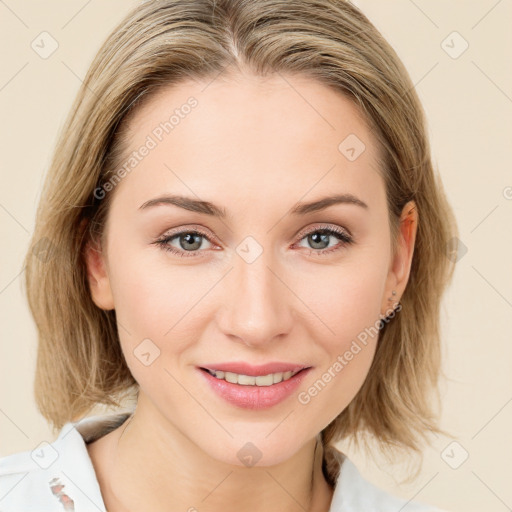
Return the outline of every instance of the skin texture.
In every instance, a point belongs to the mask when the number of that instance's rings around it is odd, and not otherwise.
[[[316,436],[349,404],[365,380],[375,352],[377,337],[370,338],[367,344],[308,404],[300,404],[297,394],[310,388],[363,331],[389,312],[391,291],[396,290],[394,301],[400,300],[409,276],[418,218],[412,202],[403,207],[399,250],[392,256],[384,182],[377,170],[377,146],[366,123],[350,100],[308,77],[273,75],[264,79],[244,72],[202,82],[188,81],[160,91],[131,118],[127,142],[128,153],[139,148],[156,127],[193,95],[199,104],[116,186],[107,223],[107,243],[103,250],[90,244],[86,253],[92,297],[100,309],[116,309],[121,344],[128,366],[141,388],[136,413],[125,424],[88,446],[108,511],[143,510],[253,511],[328,511],[333,492],[321,473],[321,445],[314,458]],[[197,368],[208,362],[245,361],[257,365],[272,361],[295,362],[313,367],[296,393],[280,404],[257,412],[232,406],[212,392]],[[179,194],[217,204],[228,212],[224,220],[167,204],[139,210],[142,203],[165,194]],[[351,193],[369,205],[339,204],[300,216],[288,212],[298,202],[310,202],[336,193]],[[190,256],[178,257],[152,242],[174,229],[204,231],[207,235],[191,254],[182,235],[167,243]],[[352,162],[337,148],[352,133],[365,143],[365,150]],[[146,367],[133,352],[147,337],[160,349],[160,355]],[[249,441],[261,451],[261,459],[253,467],[245,467],[236,454]],[[337,227],[349,233],[354,243],[346,245],[332,234],[325,239],[307,237],[321,227]],[[249,264],[236,249],[250,235],[264,252]],[[318,254],[325,247],[332,252]]]

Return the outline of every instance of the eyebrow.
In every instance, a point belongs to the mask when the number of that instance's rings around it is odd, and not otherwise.
[[[165,195],[147,201],[140,206],[138,210],[144,210],[151,207],[166,205],[173,205],[191,211],[222,218],[226,218],[226,210],[210,202],[179,195]],[[331,195],[312,202],[304,203],[298,203],[291,208],[290,213],[297,215],[305,215],[309,213],[322,210],[337,204],[352,204],[367,209],[369,208],[366,203],[350,193]]]
[[[302,215],[321,210],[337,204],[352,204],[367,209],[369,208],[367,204],[352,194],[348,193],[325,197],[309,203],[297,203],[291,210],[291,214]]]

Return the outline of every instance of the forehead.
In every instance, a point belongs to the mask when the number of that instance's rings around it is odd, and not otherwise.
[[[294,203],[310,191],[331,192],[333,187],[363,191],[367,198],[378,193],[383,186],[378,170],[378,148],[365,119],[353,101],[337,91],[307,76],[274,74],[264,77],[247,74],[225,74],[213,79],[183,81],[161,89],[147,100],[129,119],[123,164],[144,145],[151,147],[118,186],[120,189],[130,187],[137,199],[178,188],[184,193],[198,195],[206,200],[215,197],[246,199],[270,199],[286,192]]]

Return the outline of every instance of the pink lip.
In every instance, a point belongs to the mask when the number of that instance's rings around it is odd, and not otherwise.
[[[231,404],[241,408],[257,410],[269,408],[278,404],[287,398],[295,391],[312,368],[308,368],[304,369],[289,379],[269,386],[243,385],[230,383],[222,379],[217,378],[204,369],[199,368],[199,372],[206,380],[214,392]],[[270,373],[278,373],[274,371],[268,372],[266,365],[264,372],[258,375],[264,375]],[[236,372],[245,375],[249,375],[248,373]],[[213,367],[218,371],[220,368]],[[298,366],[298,371],[302,368]],[[247,368],[243,371],[247,372]]]
[[[298,371],[307,367],[307,365],[279,362],[273,362],[262,365],[253,365],[243,362],[233,362],[229,363],[215,363],[202,365],[202,368],[213,370],[217,370],[226,372],[230,372],[250,376],[261,376],[273,373],[277,373],[291,371],[293,372]]]

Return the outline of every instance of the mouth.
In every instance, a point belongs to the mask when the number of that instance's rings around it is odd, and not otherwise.
[[[275,372],[250,375],[246,373],[237,373],[220,369],[215,369],[214,364],[207,367],[196,367],[199,374],[203,376],[208,388],[217,396],[231,405],[244,409],[261,410],[270,408],[286,401],[294,395],[303,381],[312,369],[312,367],[299,366],[293,370],[289,369],[283,372]]]

